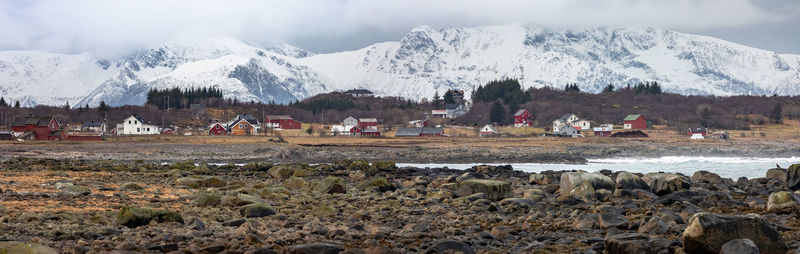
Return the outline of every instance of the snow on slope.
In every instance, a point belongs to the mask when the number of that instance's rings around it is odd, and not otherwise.
[[[654,28],[641,29],[594,27],[570,29],[555,29],[514,24],[502,26],[434,29],[427,26],[416,27],[398,42],[377,43],[359,50],[315,55],[286,44],[257,47],[229,38],[216,38],[200,41],[174,40],[160,47],[136,52],[127,57],[110,60],[97,59],[90,54],[69,55],[27,51],[0,52],[0,95],[28,103],[61,105],[68,100],[74,105],[95,105],[101,101],[116,105],[144,103],[147,91],[152,88],[218,86],[225,96],[243,100],[287,102],[326,92],[356,88],[367,88],[379,95],[403,96],[415,99],[428,98],[436,91],[441,93],[450,88],[469,90],[493,80],[517,77],[525,87],[562,87],[567,83],[578,83],[583,91],[598,92],[609,83],[618,87],[642,81],[659,81],[666,91],[688,94],[730,95],[735,94],[800,94],[800,56],[760,50],[709,37],[685,34]]]

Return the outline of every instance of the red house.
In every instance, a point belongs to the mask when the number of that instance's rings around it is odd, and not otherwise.
[[[266,128],[285,129],[301,129],[301,122],[294,120],[291,116],[285,115],[267,115],[265,121],[267,124]]]
[[[647,120],[641,115],[637,114],[631,114],[633,115],[628,115],[624,120],[624,129],[628,130],[633,129],[646,129],[648,128],[647,124]]]
[[[514,116],[514,126],[517,127],[529,126],[533,126],[534,122],[533,114],[528,111],[524,109],[521,109],[515,113]]]
[[[699,134],[703,136],[704,138],[707,134],[707,130],[708,129],[700,127],[702,128],[690,128],[688,131],[688,136],[692,136],[695,134]]]
[[[22,139],[27,140],[41,141],[50,140],[66,140],[66,135],[61,129],[60,125],[53,116],[25,116],[23,117],[16,117],[11,126],[11,132],[19,133],[17,136]]]
[[[227,131],[225,127],[222,123],[217,122],[210,126],[209,131],[209,135],[226,135],[227,133]]]
[[[376,128],[372,128],[364,129],[358,126],[353,126],[350,130],[351,135],[354,136],[379,136],[381,135],[380,131]]]
[[[378,126],[377,119],[375,118],[360,118],[357,125],[363,129],[371,129],[370,127],[377,129],[377,124]]]

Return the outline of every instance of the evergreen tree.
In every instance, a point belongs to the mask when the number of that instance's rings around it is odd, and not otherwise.
[[[776,104],[770,114],[770,118],[773,122],[778,123],[782,123],[782,106],[779,102],[778,104]]]
[[[448,90],[445,94],[443,98],[444,102],[447,103],[455,103],[453,95],[454,91],[449,89]]]
[[[4,98],[2,97],[0,97],[0,107],[8,107],[8,105]]]
[[[17,108],[21,108],[21,105],[19,101],[17,100],[15,103],[14,107]]]
[[[64,104],[64,109],[68,110],[70,109],[70,105],[68,100],[67,99],[65,106]]]
[[[432,101],[434,105],[439,105],[440,103],[440,97],[437,90],[436,92],[435,90],[435,93],[433,97]]]
[[[610,83],[603,89],[603,93],[610,93],[614,92],[615,87],[611,84]]]
[[[99,112],[107,112],[109,109],[108,105],[103,101],[102,100],[99,104],[98,109]]]
[[[490,111],[490,121],[494,123],[502,123],[506,115],[505,109],[498,99],[497,102],[496,100],[492,105]]]

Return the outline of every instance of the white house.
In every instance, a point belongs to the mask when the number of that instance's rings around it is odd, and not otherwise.
[[[134,114],[127,118],[123,120],[122,124],[117,124],[117,135],[155,135],[160,134],[159,127],[154,125],[146,124],[144,122],[139,116]]]
[[[575,123],[581,119],[575,114],[573,113],[568,113],[566,114],[565,114],[560,118],[553,121],[553,125],[552,129],[554,133],[558,133],[560,129],[564,126],[568,124],[571,124],[577,126]],[[586,128],[589,128],[589,124],[587,120],[586,124]],[[578,126],[581,127],[583,126]]]
[[[357,118],[350,116],[345,119],[344,118],[343,122],[342,122],[344,126],[357,126],[359,122],[359,121]]]
[[[486,124],[483,128],[480,129],[479,135],[483,137],[486,136],[491,136],[499,134],[499,132],[497,129],[497,128],[490,124]]]
[[[581,119],[573,122],[572,123],[574,126],[579,127],[583,130],[587,130],[591,129],[591,125],[589,121]]]

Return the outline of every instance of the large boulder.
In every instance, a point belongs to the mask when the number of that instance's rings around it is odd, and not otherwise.
[[[732,240],[725,243],[721,248],[719,254],[759,254],[760,252],[758,248],[752,240],[748,239],[735,239],[737,240]]]
[[[786,183],[788,188],[794,191],[800,189],[800,164],[792,164],[787,170],[787,178]]]
[[[644,190],[651,191],[650,186],[644,181],[640,179],[640,177],[631,173],[623,171],[618,174],[616,178],[616,189],[627,189],[631,190],[636,189],[640,189]]]
[[[318,183],[315,190],[319,193],[324,194],[347,193],[345,182],[340,177],[329,176],[324,178],[321,182]]]
[[[117,213],[117,222],[122,225],[132,228],[148,224],[152,221],[161,222],[175,222],[184,223],[183,218],[176,212],[160,209],[156,209],[133,207],[124,207]]]
[[[239,211],[241,216],[248,218],[264,217],[266,216],[275,215],[276,213],[272,206],[266,203],[253,203],[240,207]]]
[[[0,244],[0,253],[7,254],[5,253],[12,254],[57,254],[60,252],[54,249],[37,243],[31,242],[2,241]]]
[[[271,167],[268,171],[268,173],[274,178],[283,179],[287,179],[294,174],[295,171],[303,168],[298,165],[278,165]]]
[[[684,244],[684,250],[688,253],[718,253],[719,251],[726,242],[737,239],[749,239],[753,241],[764,254],[783,254],[787,252],[788,248],[777,229],[770,224],[767,220],[756,214],[742,215],[722,215],[702,212],[694,215],[681,236]]]
[[[364,182],[358,186],[359,190],[369,190],[373,189],[381,192],[392,191],[397,189],[386,177],[381,176],[377,176],[370,179]]]
[[[787,191],[781,191],[770,194],[767,203],[767,211],[771,213],[800,212],[800,198],[794,193]]]
[[[697,171],[692,175],[691,179],[694,183],[695,182],[714,184],[723,183],[723,180],[718,174],[706,171]]]
[[[684,176],[679,174],[665,173],[650,173],[641,178],[651,187],[652,192],[659,196],[664,195],[680,190],[685,190],[690,188],[691,184],[690,179]]]
[[[562,196],[569,196],[573,189],[578,187],[585,183],[593,189],[595,190],[602,189],[606,189],[614,192],[615,184],[609,177],[599,173],[577,172],[568,172],[561,175],[560,183],[560,187],[559,191]]]
[[[774,179],[779,181],[782,183],[786,183],[787,181],[787,169],[779,168],[775,168],[767,170],[765,179]]]
[[[475,179],[470,179],[459,182],[457,193],[455,194],[461,197],[469,196],[478,193],[484,193],[489,200],[498,201],[507,198],[512,197],[512,191],[511,184],[507,182],[495,180]]]
[[[670,241],[665,238],[645,235],[640,233],[621,233],[623,234],[618,234],[607,236],[604,242],[604,247],[605,253],[612,254],[641,254],[660,253],[669,249]]]

